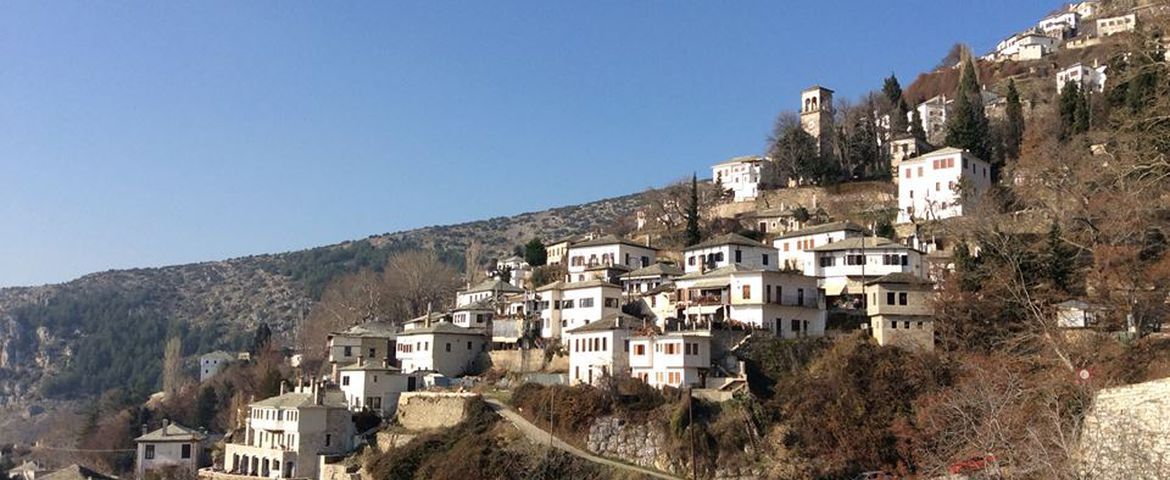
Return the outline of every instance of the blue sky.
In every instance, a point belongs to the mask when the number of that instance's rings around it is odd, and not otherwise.
[[[835,89],[839,97],[856,98],[896,71],[904,85],[935,65],[953,42],[964,41],[983,53],[999,39],[1032,23],[1060,3],[1044,1],[866,1],[783,2],[615,1],[445,2],[5,2],[0,5],[0,248],[0,286],[50,283],[105,269],[156,266],[300,249],[402,229],[519,213],[629,193],[668,183],[730,156],[759,152],[776,113],[797,107],[800,90],[816,82]]]

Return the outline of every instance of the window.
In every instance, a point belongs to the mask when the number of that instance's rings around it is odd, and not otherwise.
[[[470,341],[469,340],[466,344],[467,349],[468,351],[472,350],[472,342]]]
[[[636,344],[638,345],[634,345],[634,355],[638,356],[642,356],[646,354],[645,347],[647,347],[643,344]]]
[[[771,285],[767,285],[765,291],[766,292],[765,301],[767,303],[771,303],[772,301],[772,287]]]
[[[145,446],[144,459],[151,460],[155,458],[155,446],[149,444]]]
[[[846,255],[846,264],[851,266],[862,265],[865,263],[865,257],[862,255]]]
[[[820,258],[820,267],[831,267],[835,266],[836,257],[830,256],[825,256]]]
[[[917,168],[917,173],[918,177],[922,177],[925,175],[923,174],[924,168],[920,166],[918,167]]]
[[[374,358],[376,354],[375,350],[377,350],[374,348],[369,348],[368,351],[368,357],[370,358]]]
[[[901,258],[901,265],[903,266],[907,266],[908,264],[908,255],[902,255]]]
[[[190,444],[182,444],[181,447],[181,459],[187,459],[191,458],[192,449]]]
[[[742,295],[744,299],[750,299],[751,297],[751,290],[750,285],[743,285],[742,288]]]
[[[604,337],[600,339],[600,351],[608,351],[608,347],[607,342],[608,339]]]
[[[584,299],[580,299],[579,306],[582,308],[589,308],[593,307],[594,303],[594,299],[592,298],[582,298]]]
[[[664,353],[668,355],[674,355],[679,353],[678,344],[674,343],[667,343],[663,345]]]
[[[804,304],[804,289],[802,288],[798,288],[797,291],[797,304],[803,306]]]
[[[769,265],[769,255],[767,254],[763,254],[762,257],[762,264],[766,266],[767,265]]]
[[[736,250],[735,253],[735,262],[737,263],[741,263],[742,261],[742,251],[740,250]]]
[[[574,308],[574,301],[572,300],[562,300],[561,303],[561,308],[564,309],[570,309]]]
[[[346,386],[350,385],[350,378],[348,375],[344,375],[343,377],[342,375],[342,386]]]
[[[907,178],[911,178],[912,176],[912,171],[910,168],[906,168],[904,171],[904,177]]]
[[[894,305],[895,303],[895,293],[893,292],[887,292],[886,299],[886,304],[889,305]]]
[[[935,192],[940,191],[940,182],[936,182],[935,185],[935,189],[937,191]]]
[[[789,250],[789,244],[788,242],[784,242],[783,245],[783,251],[788,252]]]
[[[345,346],[343,350],[346,357],[352,356],[352,347],[350,346]]]
[[[899,293],[899,305],[903,305],[904,306],[908,304],[908,295],[906,292],[903,292]]]
[[[627,354],[630,350],[630,342],[627,338],[627,340],[624,340],[624,352],[627,352]]]
[[[447,352],[451,352],[451,344],[450,342],[446,342],[445,345],[445,351]]]
[[[325,445],[326,447],[331,446],[332,435],[327,433],[325,436]]]
[[[693,256],[689,256],[687,261],[689,266],[694,266],[695,264],[695,257]]]
[[[641,259],[641,265],[644,269],[644,267],[648,267],[650,263],[650,261],[648,256],[642,256]]]
[[[606,298],[605,297],[604,302],[605,307],[610,308],[617,308],[619,305],[619,299],[615,298]]]
[[[791,331],[796,334],[799,335],[801,330],[801,322],[798,320],[794,319],[790,321],[791,323]]]
[[[914,198],[914,194],[913,190],[909,190],[909,198],[913,199]]]

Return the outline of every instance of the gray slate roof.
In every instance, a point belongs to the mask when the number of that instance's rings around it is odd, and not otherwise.
[[[433,323],[428,327],[419,327],[404,331],[398,334],[399,338],[415,335],[424,334],[456,334],[482,336],[482,332],[478,330],[474,330],[458,326],[446,321]]]
[[[866,283],[867,285],[886,284],[899,284],[921,286],[933,285],[933,282],[921,278],[914,274],[902,272],[895,272],[879,277]]]
[[[523,290],[511,284],[495,278],[490,278],[465,290],[462,290],[458,293],[476,293],[494,291],[504,293],[510,293],[523,292]]]
[[[683,274],[683,270],[675,265],[660,263],[641,268],[622,275],[620,278],[658,277],[663,275],[670,276],[679,276]]]
[[[735,233],[727,233],[709,239],[698,244],[687,247],[683,251],[688,251],[724,245],[738,245],[756,247],[772,248],[771,246]]]
[[[353,326],[339,334],[347,336],[385,338],[394,338],[397,332],[397,326],[389,322],[377,321],[373,321]]]
[[[846,221],[837,221],[809,227],[802,229],[789,232],[776,237],[776,239],[781,239],[818,234],[836,231],[845,230],[861,232],[865,232],[865,228],[852,222]]]
[[[621,288],[619,286],[604,280],[598,279],[591,279],[581,282],[569,282],[559,281],[548,284],[538,288],[537,291],[560,290],[569,290],[585,288],[600,287],[604,287]]]
[[[356,362],[339,368],[339,371],[392,371],[396,372],[401,370],[397,367],[391,366],[382,366],[380,362],[367,362],[364,364],[359,364],[359,362]]]
[[[115,480],[117,477],[110,476],[99,473],[89,468],[74,464],[66,467],[43,476],[38,475],[36,480]]]
[[[568,331],[565,333],[582,333],[599,332],[632,328],[636,323],[640,326],[641,320],[628,314],[620,313],[607,315],[598,320],[577,328]]]
[[[205,438],[205,435],[198,431],[175,423],[171,423],[161,428],[143,435],[135,439],[136,442],[174,442],[199,441]]]
[[[598,246],[618,244],[622,244],[656,251],[658,249],[654,247],[641,244],[628,239],[609,234],[594,239],[581,242],[572,245],[572,248],[576,248]]]
[[[289,392],[275,397],[271,397],[267,399],[250,404],[250,406],[256,407],[279,408],[296,408],[313,406],[313,400],[312,393]],[[346,408],[347,404],[342,391],[329,390],[324,392],[322,406],[329,407],[337,407]]]
[[[838,251],[843,250],[878,249],[898,249],[911,250],[910,247],[883,237],[866,237],[854,237],[848,238],[814,248],[814,252]]]
[[[220,350],[215,351],[204,354],[199,357],[202,360],[211,360],[232,361],[236,360],[236,356]]]

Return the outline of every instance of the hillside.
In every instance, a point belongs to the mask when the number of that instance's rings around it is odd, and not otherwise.
[[[100,393],[117,386],[136,396],[156,391],[164,339],[175,334],[183,335],[185,356],[220,349],[244,349],[257,325],[267,323],[278,337],[290,339],[326,283],[336,275],[363,268],[380,266],[391,253],[415,247],[434,248],[444,260],[462,266],[464,250],[472,240],[482,243],[486,259],[509,254],[514,247],[535,236],[547,239],[609,226],[616,218],[631,215],[640,203],[639,193],[600,201],[454,225],[434,226],[370,236],[366,239],[294,252],[157,268],[105,271],[57,285],[0,289],[0,405],[46,396],[66,398]]]

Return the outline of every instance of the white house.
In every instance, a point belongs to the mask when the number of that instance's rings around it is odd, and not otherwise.
[[[590,238],[584,235],[571,235],[552,241],[546,245],[546,263],[549,265],[558,265],[568,262],[568,250],[571,245],[590,239]]]
[[[1079,328],[1088,328],[1097,325],[1104,310],[1102,307],[1079,300],[1070,300],[1055,305],[1056,313],[1057,325],[1062,328],[1074,329]]]
[[[204,354],[199,357],[200,371],[200,382],[206,381],[214,376],[223,369],[227,367],[230,363],[236,360],[236,356],[223,351],[215,351]]]
[[[762,157],[753,155],[736,157],[712,166],[713,181],[724,189],[733,191],[734,201],[738,202],[754,200],[771,175],[772,164]]]
[[[661,334],[639,335],[630,338],[629,364],[632,376],[656,388],[669,386],[678,388],[689,387],[704,387],[706,378],[711,367],[711,333],[706,331],[681,331]]]
[[[1097,35],[1102,37],[1109,36],[1121,33],[1134,31],[1136,29],[1137,19],[1136,14],[1131,13],[1126,15],[1117,16],[1113,17],[1101,18],[1096,21],[1097,29]]]
[[[540,330],[542,338],[561,338],[564,332],[621,312],[622,290],[620,286],[603,280],[594,279],[580,282],[557,282],[538,288],[537,292],[540,297],[540,315],[541,321]]]
[[[1013,35],[998,43],[995,54],[996,59],[1021,61],[1038,59],[1052,52],[1058,40],[1049,36],[1031,32],[1027,32]]]
[[[171,469],[185,470],[192,473],[196,472],[200,465],[203,449],[203,442],[207,436],[198,431],[178,424],[173,424],[164,419],[161,428],[143,435],[135,439],[137,451],[135,472],[138,479],[145,479],[151,477],[163,479],[177,476]]]
[[[676,317],[691,328],[709,327],[715,323],[724,323],[765,330],[784,338],[823,335],[826,321],[825,305],[818,292],[817,279],[799,274],[770,270],[752,269],[738,265],[731,265],[704,273],[696,272],[685,274],[675,280]]]
[[[530,265],[520,256],[513,256],[497,261],[494,270],[498,279],[505,271],[509,272],[509,283],[518,288],[524,288],[525,282],[531,275],[532,269]]]
[[[948,147],[902,162],[900,180],[898,184],[899,206],[898,219],[899,223],[906,223],[918,218],[932,220],[961,216],[975,207],[979,199],[991,186],[991,165],[964,150]]]
[[[629,339],[632,328],[642,327],[642,321],[626,314],[616,313],[567,331],[563,342],[569,350],[569,380],[571,385],[582,384],[595,384],[607,376],[629,376]]]
[[[1048,36],[1063,39],[1075,35],[1078,27],[1079,16],[1077,12],[1073,11],[1067,11],[1044,17],[1037,25],[1037,29]]]
[[[870,320],[869,330],[879,345],[897,346],[906,349],[931,351],[934,345],[934,333],[933,310],[931,303],[933,292],[933,283],[911,273],[892,273],[868,282],[867,314]]]
[[[312,383],[297,390],[250,404],[244,432],[225,445],[223,467],[226,473],[236,476],[262,478],[317,478],[321,455],[339,455],[348,453],[353,448],[354,424],[342,392],[325,390],[323,386]]]
[[[809,227],[782,235],[773,240],[773,245],[778,250],[780,268],[802,272],[806,275],[815,276],[813,248],[848,238],[863,236],[866,232],[865,227],[846,221],[839,221]]]
[[[908,273],[920,278],[926,278],[927,274],[923,262],[922,253],[907,246],[882,237],[866,237],[852,237],[814,248],[814,271],[826,296],[835,297],[842,295],[859,295],[864,289],[865,282],[893,273]]]
[[[486,331],[490,328],[496,312],[496,303],[489,299],[485,299],[477,302],[467,304],[454,308],[451,313],[452,323],[457,326],[472,329],[477,329],[481,331]]]
[[[607,235],[601,237],[576,243],[568,248],[568,258],[569,264],[567,269],[569,282],[577,282],[586,281],[597,277],[586,272],[591,268],[621,266],[630,271],[652,265],[657,259],[657,249],[648,245],[642,245],[614,235]]]
[[[755,212],[745,214],[739,217],[745,228],[749,228],[761,233],[770,234],[778,234],[800,228],[802,224],[797,218],[796,212],[792,209],[782,207],[776,208],[759,210]]]
[[[695,245],[686,248],[683,253],[684,261],[684,272],[691,273],[712,270],[730,265],[738,265],[751,269],[778,270],[777,253],[775,248],[755,240],[733,233],[728,233],[707,240]]]
[[[1076,63],[1056,73],[1056,79],[1057,93],[1062,92],[1065,86],[1072,82],[1078,82],[1082,91],[1091,91],[1095,93],[1100,93],[1104,91],[1105,84],[1107,76],[1106,73],[1107,65],[1102,65],[1094,67],[1086,66],[1080,63]]]
[[[420,389],[422,384],[421,378],[416,375],[402,374],[399,369],[382,362],[368,362],[360,361],[340,368],[340,380],[338,384],[346,399],[349,408],[353,411],[369,410],[378,414],[382,418],[392,418],[396,411],[399,397],[401,393]]]
[[[519,287],[495,278],[489,278],[476,285],[467,287],[456,292],[456,307],[464,306],[469,304],[491,299],[497,299],[503,295],[513,293],[521,293],[525,290]]]
[[[682,269],[672,264],[660,263],[655,263],[654,265],[638,269],[620,276],[623,291],[628,294],[644,293],[659,287],[664,284],[672,282],[674,278],[680,276],[684,273]]]
[[[1095,0],[1089,0],[1068,4],[1068,11],[1077,13],[1080,17],[1082,19],[1090,18],[1095,16],[1100,12],[1101,6],[1099,1]]]
[[[338,371],[340,367],[352,364],[360,360],[369,363],[380,363],[384,361],[392,365],[396,362],[395,347],[397,328],[394,324],[388,322],[372,321],[351,327],[344,331],[330,333],[327,338],[328,346],[328,361],[331,367],[331,374],[334,382],[338,381]]]
[[[940,144],[944,137],[949,112],[954,104],[954,99],[943,95],[939,95],[924,101],[915,107],[918,111],[921,119],[921,125],[930,143]],[[985,108],[995,104],[999,98],[997,94],[985,89],[980,93]]]
[[[403,373],[411,373],[421,371],[434,371],[449,377],[460,377],[475,369],[478,363],[487,353],[489,338],[485,331],[460,327],[444,320],[436,321],[429,318],[423,322],[416,322],[398,334],[396,349]]]

